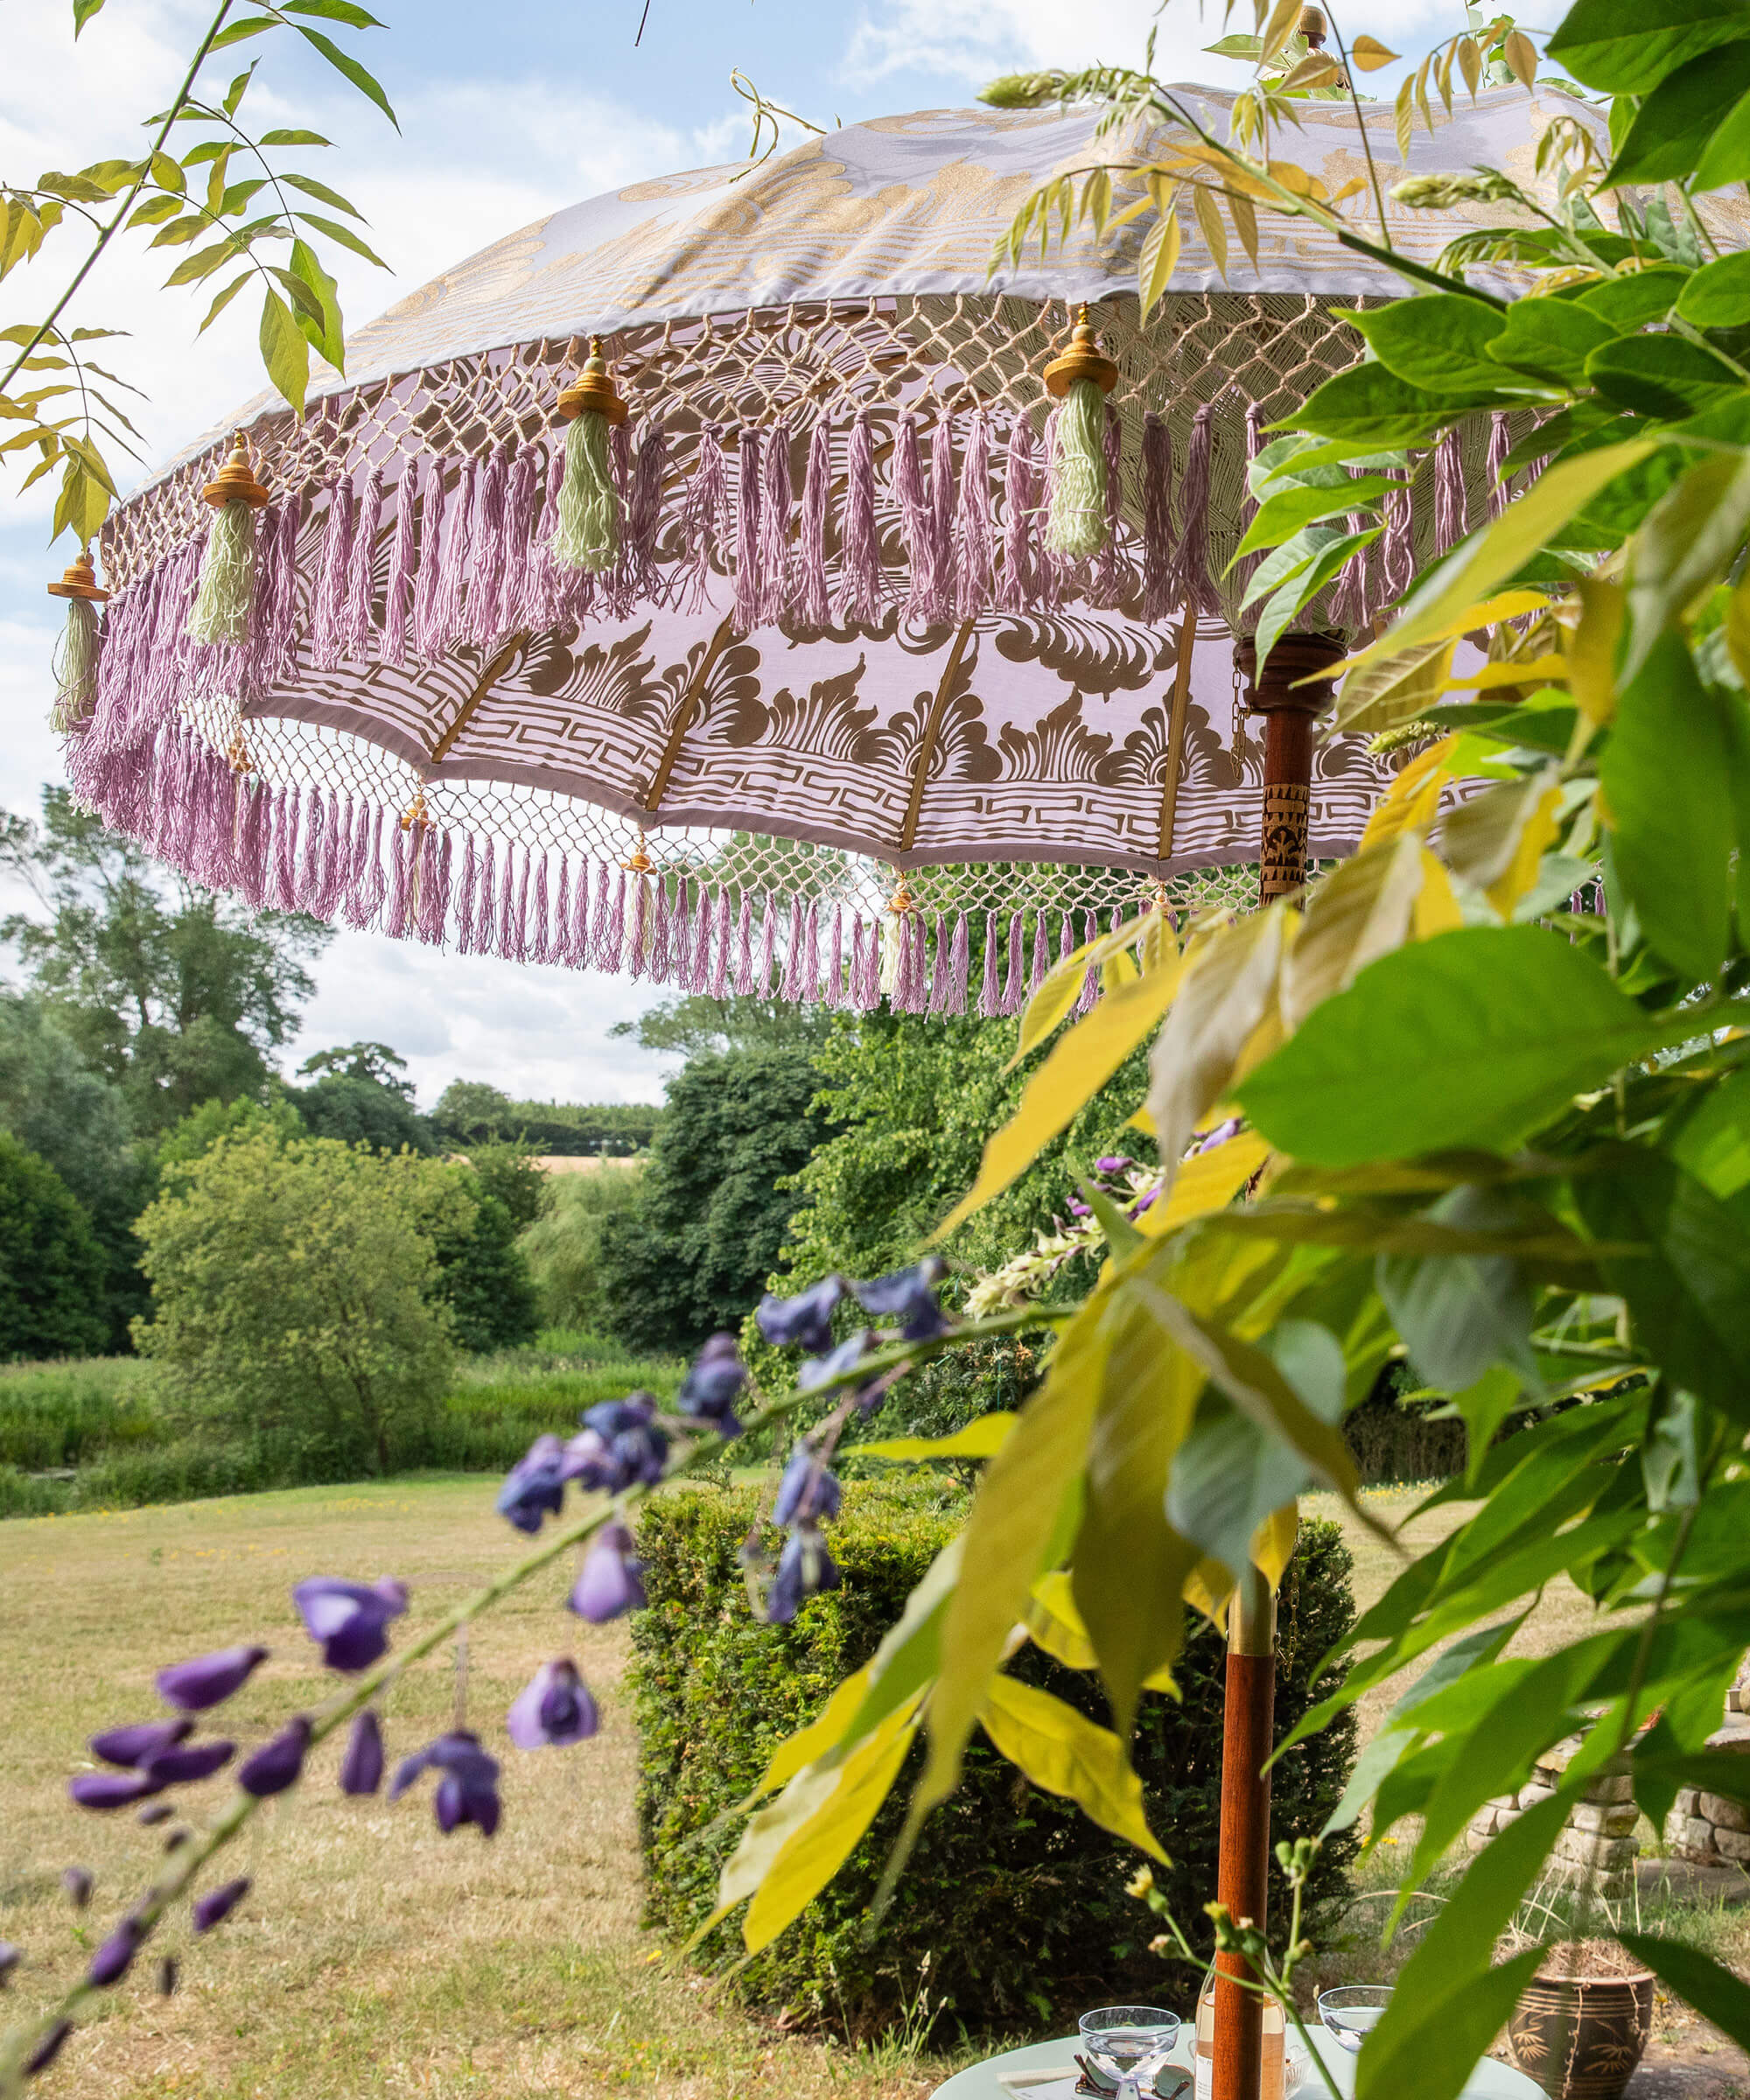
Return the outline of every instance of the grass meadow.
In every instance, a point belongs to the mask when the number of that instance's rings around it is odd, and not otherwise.
[[[920,2100],[969,2053],[891,2042],[873,2053],[795,2034],[738,2010],[640,1930],[633,1797],[636,1752],[620,1682],[627,1649],[624,1628],[590,1628],[561,1611],[567,1572],[556,1569],[473,1630],[466,1669],[468,1714],[504,1763],[504,1821],[494,1841],[437,1832],[424,1787],[398,1802],[345,1801],[333,1784],[338,1745],[318,1755],[301,1789],[270,1806],[214,1880],[248,1872],[254,1893],[222,1928],[192,1946],[180,1922],[155,1946],[182,1956],[181,1989],[158,1998],[145,1959],[95,2023],[75,2037],[41,2090],[90,2100],[572,2100],[657,2092],[670,2100]],[[222,1714],[225,1727],[252,1741],[330,1690],[289,1602],[290,1585],[308,1573],[400,1574],[411,1586],[410,1628],[428,1624],[520,1550],[480,1477],[432,1477],[12,1522],[0,1526],[7,1727],[0,1830],[0,1934],[28,1950],[4,2011],[21,2013],[65,1988],[151,1871],[163,1832],[74,1810],[61,1791],[95,1729],[153,1712],[152,1674],[164,1662],[246,1637],[270,1643],[273,1658]],[[602,1703],[601,1733],[574,1750],[520,1754],[504,1743],[503,1711],[541,1660],[570,1651]],[[399,1679],[383,1712],[392,1760],[449,1723],[457,1689],[452,1662],[434,1658]],[[1381,1848],[1348,1929],[1320,1963],[1349,1979],[1390,1970],[1368,1942],[1399,1851]],[[1727,1961],[1750,1954],[1741,1912],[1689,1908],[1690,1933]],[[1550,1592],[1522,1642],[1543,1648],[1578,1629],[1590,1610],[1575,1592]],[[1350,1525],[1361,1602],[1379,1594],[1394,1565],[1383,1548]],[[70,1863],[91,1869],[97,1890],[88,1913],[71,1910],[59,1881]],[[185,1796],[195,1817],[226,1796],[222,1777]],[[1369,1496],[1382,1516],[1401,1519],[1415,1498],[1386,1490]],[[1166,1972],[1165,2002],[1188,2006],[1192,1979]],[[1424,1541],[1452,1516],[1442,1511],[1415,1527]],[[1365,1736],[1393,1693],[1368,1701]]]

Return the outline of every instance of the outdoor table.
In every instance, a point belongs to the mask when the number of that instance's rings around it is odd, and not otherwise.
[[[968,2068],[935,2090],[931,2100],[1056,2100],[1073,2092],[1072,2082],[1021,2089],[1018,2095],[1001,2082],[1001,2075],[1069,2065],[1081,2043],[1078,2036],[1071,2035],[1005,2052]],[[1542,2090],[1533,2080],[1510,2066],[1487,2058],[1479,2062],[1464,2087],[1460,2100],[1547,2100]],[[1353,2093],[1355,2062],[1324,2029],[1310,2030],[1321,2054],[1334,2071],[1339,2087],[1346,2095]],[[1183,2068],[1189,2066],[1192,2035],[1188,2024],[1182,2028],[1169,2062]],[[1329,2096],[1317,2076],[1303,2080],[1293,2100],[1314,2100],[1315,2096]]]

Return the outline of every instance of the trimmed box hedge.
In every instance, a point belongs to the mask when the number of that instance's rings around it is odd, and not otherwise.
[[[841,1874],[773,1946],[734,1971],[735,1987],[749,2000],[850,2034],[869,2033],[928,1997],[928,2012],[975,2032],[1067,2019],[1090,2005],[1138,1998],[1189,2009],[1196,1979],[1147,1953],[1156,1922],[1124,1889],[1140,1857],[1088,1822],[1073,1803],[1036,1789],[980,1736],[970,1748],[960,1791],[930,1819],[879,1928],[871,1936],[864,1914],[899,1827],[920,1751]],[[840,1678],[865,1662],[965,1510],[965,1490],[933,1471],[885,1481],[850,1482],[830,1543],[844,1574],[842,1589],[811,1600],[787,1629],[753,1620],[736,1554],[763,1501],[746,1489],[699,1487],[665,1494],[647,1506],[640,1532],[650,1607],[634,1618],[632,1683],[640,1741],[639,1826],[646,1876],[646,1920],[678,1944],[710,1913],[720,1864],[738,1839],[741,1820],[727,1814],[757,1782],[776,1744],[815,1715]],[[1177,1670],[1184,1702],[1146,1695],[1134,1747],[1152,1824],[1174,1864],[1154,1872],[1196,1944],[1208,1943],[1200,1906],[1215,1894],[1224,1653],[1220,1636],[1199,1620]],[[1310,1670],[1353,1618],[1349,1556],[1335,1524],[1308,1522],[1282,1591],[1276,1729],[1280,1739],[1312,1702]],[[1274,1836],[1315,1834],[1338,1801],[1354,1758],[1354,1721],[1349,1716],[1286,1756],[1273,1771]],[[1103,1722],[1108,1717],[1096,1680],[1026,1648],[1010,1668]],[[1314,1898],[1327,1903],[1343,1892],[1353,1834],[1330,1843],[1321,1858]],[[703,1959],[727,1970],[742,1956],[738,1913],[704,1942]],[[1279,1884],[1272,1897],[1272,1922],[1285,1917]]]

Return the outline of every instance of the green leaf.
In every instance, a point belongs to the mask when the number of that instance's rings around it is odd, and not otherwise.
[[[1116,1735],[1092,1722],[1053,1695],[1004,1676],[991,1681],[989,1700],[978,1718],[996,1747],[1042,1789],[1074,1800],[1093,1822],[1164,1864],[1167,1857],[1148,1827],[1140,1783]]]
[[[1270,1143],[1298,1158],[1336,1167],[1466,1145],[1506,1150],[1567,1104],[1574,1094],[1603,1083],[1620,1065],[1696,1032],[1695,1025],[1649,1018],[1619,990],[1599,963],[1558,933],[1535,927],[1466,928],[1399,949],[1367,967],[1349,989],[1316,1008],[1295,1035],[1238,1085],[1236,1098]],[[1380,1045],[1392,1045],[1390,1064],[1380,1061]]]
[[[1676,634],[1667,633],[1653,646],[1638,674],[1620,692],[1610,740],[1598,763],[1617,872],[1648,942],[1659,954],[1694,981],[1711,980],[1725,959],[1730,928],[1730,858],[1736,837],[1730,788],[1728,727],[1717,700],[1698,677],[1689,650]],[[1724,463],[1744,474],[1746,493],[1750,495],[1750,472],[1730,457]]]
[[[136,207],[128,221],[130,228],[144,225],[158,225],[174,217],[181,209],[182,200],[178,195],[160,194],[146,199]]]
[[[1242,600],[1242,608],[1274,592],[1280,585],[1303,572],[1320,551],[1340,542],[1347,536],[1340,528],[1315,524],[1298,531],[1268,553],[1258,565],[1247,586]]]
[[[1691,191],[1700,194],[1743,179],[1750,172],[1750,93],[1740,96],[1708,141],[1690,183]]]
[[[165,289],[186,284],[200,282],[243,252],[242,245],[234,238],[228,238],[197,252],[182,261],[165,280]]]
[[[840,1455],[910,1461],[938,1458],[990,1458],[1004,1444],[1018,1418],[1012,1410],[997,1410],[976,1418],[949,1436],[935,1438],[905,1438],[847,1446]]]
[[[1571,301],[1546,298],[1521,300],[1508,308],[1497,333],[1488,341],[1484,355],[1495,362],[1576,389],[1585,383],[1586,357],[1612,340],[1615,332],[1604,319]]]
[[[1750,252],[1739,251],[1706,264],[1690,277],[1677,300],[1676,311],[1682,318],[1700,328],[1733,328],[1750,323]]]
[[[1159,1329],[1141,1305],[1121,1286],[1088,1452],[1085,1505],[1072,1559],[1072,1592],[1075,1607],[1092,1642],[1119,1739],[1128,1744],[1140,1690],[1148,1678],[1174,1660],[1182,1638],[1182,1617],[1177,1600],[1200,1555],[1195,1546],[1170,1529],[1165,1504],[1169,1473],[1194,1417],[1203,1371],[1174,1346],[1162,1347]]]
[[[362,218],[362,214],[341,194],[315,178],[298,172],[285,172],[278,178],[282,184],[295,188],[321,202],[355,218]]]
[[[1745,37],[1745,11],[1740,0],[1662,0],[1656,15],[1634,0],[1579,0],[1566,11],[1546,46],[1547,55],[1586,85],[1619,95],[1646,95],[1672,72],[1698,54]]]
[[[1449,1393],[1470,1389],[1494,1364],[1510,1364],[1535,1389],[1539,1380],[1530,1343],[1533,1296],[1520,1264],[1508,1256],[1462,1256],[1418,1259],[1381,1256],[1377,1266],[1378,1288],[1419,1375]],[[1522,1222],[1515,1200],[1495,1191],[1469,1186],[1454,1190],[1435,1205],[1432,1214],[1438,1221],[1472,1230],[1510,1229]]]
[[[1695,171],[1707,144],[1729,108],[1750,89],[1750,41],[1737,41],[1710,49],[1668,74],[1641,104],[1606,178],[1608,187],[1679,181]],[[1738,35],[1743,38],[1746,19],[1741,10],[1738,17]]]
[[[284,0],[284,12],[312,15],[338,21],[360,30],[386,25],[352,0]]]
[[[1656,1935],[1625,1931],[1617,1936],[1622,1946],[1653,1971],[1699,2014],[1741,2046],[1750,2047],[1750,1986],[1710,1956],[1692,1946]]]
[[[1684,272],[1662,266],[1608,279],[1578,294],[1574,304],[1606,321],[1619,334],[1627,335],[1664,318],[1675,304],[1686,279]]]
[[[313,250],[301,239],[292,242],[290,277],[307,289],[314,302],[316,312],[299,311],[297,322],[310,343],[337,372],[344,373],[344,326],[338,300],[336,281],[325,270]]]
[[[1641,1153],[1619,1174],[1575,1177],[1574,1192],[1589,1230],[1603,1242],[1644,1246],[1645,1253],[1606,1257],[1601,1264],[1606,1282],[1628,1301],[1637,1348],[1646,1350],[1674,1384],[1694,1392],[1740,1423],[1750,1417],[1750,1238],[1736,1208],[1728,1208],[1670,1161]]]
[[[102,9],[105,0],[73,0],[75,41],[84,26]]]
[[[382,269],[387,270],[390,267],[350,228],[316,214],[299,211],[293,216]]]
[[[309,345],[289,306],[271,288],[265,293],[260,331],[260,346],[268,376],[284,398],[302,416],[309,373]]]
[[[1296,429],[1334,438],[1365,440],[1372,447],[1415,443],[1432,437],[1450,414],[1467,407],[1509,404],[1518,397],[1503,391],[1478,398],[1468,394],[1453,396],[1431,395],[1410,384],[1380,363],[1371,360],[1349,366],[1322,382],[1292,417]]]
[[[1162,1160],[1173,1173],[1201,1118],[1226,1092],[1242,1049],[1273,999],[1284,941],[1284,912],[1274,905],[1213,935],[1191,952],[1179,996],[1150,1054],[1151,1082],[1147,1102]]]
[[[1261,548],[1276,546],[1310,523],[1376,506],[1380,497],[1402,483],[1402,477],[1375,474],[1342,478],[1338,483],[1301,484],[1284,488],[1264,501],[1237,550],[1236,560]]]
[[[303,37],[338,71],[379,108],[398,131],[398,121],[380,84],[359,62],[342,51],[325,34],[303,24],[293,24]]]
[[[1428,394],[1443,397],[1454,393],[1490,393],[1504,384],[1502,365],[1490,355],[1491,346],[1502,334],[1507,317],[1500,311],[1459,293],[1432,293],[1396,301],[1347,317],[1365,337],[1380,362],[1403,380]]]
[[[1354,556],[1379,536],[1382,528],[1376,527],[1360,532],[1346,534],[1319,548],[1310,564],[1273,592],[1261,612],[1254,638],[1258,662],[1267,662],[1271,650],[1302,607],[1330,582],[1340,569]]]
[[[235,18],[227,23],[212,41],[209,49],[215,52],[234,44],[255,38],[279,25],[276,17],[264,15]]]
[[[280,128],[269,130],[262,134],[260,144],[264,146],[291,146],[306,145],[331,147],[333,143],[323,136],[309,130]]]
[[[1634,633],[1618,676],[1631,680],[1646,662],[1667,626],[1682,618],[1698,598],[1726,576],[1750,527],[1750,458],[1741,453],[1718,453],[1691,466],[1651,510],[1628,548],[1628,606]]]
[[[1675,421],[1716,406],[1742,392],[1742,382],[1731,367],[1704,347],[1678,336],[1647,334],[1620,338],[1594,353],[1587,359],[1586,374],[1592,386],[1609,399],[1636,414]]]
[[[1743,1067],[1710,1090],[1698,1110],[1684,1121],[1670,1149],[1676,1163],[1718,1199],[1726,1201],[1750,1184],[1750,1067]]]
[[[245,270],[216,296],[201,323],[197,332],[204,332],[225,309],[240,290],[255,280],[254,270]]]
[[[1341,863],[1312,890],[1300,930],[1283,964],[1278,997],[1284,1024],[1293,1030],[1322,1001],[1346,988],[1366,965],[1403,943],[1409,934],[1415,905],[1424,883],[1423,844],[1419,836],[1409,831],[1382,844],[1362,850]]]

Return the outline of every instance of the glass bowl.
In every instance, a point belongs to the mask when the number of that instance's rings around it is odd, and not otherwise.
[[[1128,2076],[1145,2085],[1164,2064],[1177,2040],[1181,2021],[1176,2014],[1157,2006],[1120,2006],[1096,2009],[1082,2015],[1078,2024],[1082,2049],[1090,2068],[1115,2089]]]
[[[1358,2054],[1366,2038],[1382,2017],[1392,1996],[1392,1986],[1379,1984],[1359,1984],[1333,1988],[1320,1994],[1317,2004],[1323,2024],[1348,2054]]]

